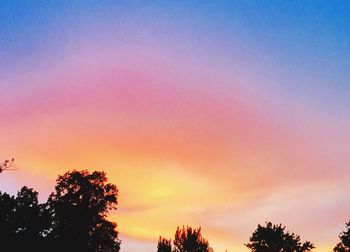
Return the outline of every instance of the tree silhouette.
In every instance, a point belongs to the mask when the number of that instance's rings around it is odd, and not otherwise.
[[[3,247],[11,248],[11,251],[44,251],[44,231],[48,228],[49,224],[48,220],[45,216],[42,205],[38,203],[38,193],[32,189],[25,187],[23,187],[18,193],[16,197],[0,193],[0,233]]]
[[[43,244],[45,230],[48,230],[50,226],[49,220],[50,220],[45,211],[44,206],[38,203],[38,193],[32,189],[27,187],[23,187],[18,193],[15,199],[14,223],[15,229],[15,237],[16,241],[15,247],[17,247],[18,251],[36,251],[44,249]]]
[[[117,252],[120,248],[120,242],[116,228],[116,223],[107,220],[106,216],[109,211],[116,209],[118,191],[115,185],[108,183],[104,172],[96,172],[90,173],[85,170],[81,171],[72,171],[58,177],[55,192],[51,194],[48,200],[47,209],[52,217],[52,229],[49,234],[50,240],[50,251],[99,252]]]
[[[208,252],[212,251],[207,240],[204,239],[201,234],[201,228],[194,229],[191,227],[187,226],[185,229],[184,225],[181,229],[178,226],[175,234],[174,245],[174,252]]]
[[[158,242],[157,248],[157,252],[171,252],[172,250],[171,242],[170,238],[169,240],[160,236]]]
[[[259,225],[255,231],[250,238],[250,243],[244,244],[253,252],[301,252],[310,251],[315,247],[311,242],[307,241],[303,243],[300,242],[300,236],[296,235],[293,233],[285,232],[285,228],[281,224],[277,225],[273,225],[270,221],[264,226]]]
[[[14,241],[16,228],[15,229],[14,221],[15,201],[14,197],[6,193],[1,193],[0,191],[0,231],[1,243],[2,248],[4,246],[11,247]]]
[[[350,220],[347,224],[346,222],[346,228],[347,230],[339,234],[339,239],[340,237],[341,242],[337,244],[335,248],[332,250],[335,252],[346,252],[350,251]]]

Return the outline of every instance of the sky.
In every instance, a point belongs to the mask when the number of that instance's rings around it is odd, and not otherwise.
[[[117,222],[122,241],[121,252],[136,251],[155,252],[159,235],[172,238],[178,225],[202,226],[202,233],[216,251],[248,251],[244,245],[257,226],[268,221],[285,225],[287,229],[300,235],[302,240],[311,240],[320,252],[331,251],[349,219],[350,168],[350,14],[350,1],[269,1],[147,1],[27,1],[0,1],[0,156],[2,160],[14,157],[17,170],[0,175],[0,190],[15,194],[24,184],[38,190],[40,200],[45,201],[54,188],[56,176],[74,169],[103,170],[119,190],[118,210],[109,214],[109,219]]]

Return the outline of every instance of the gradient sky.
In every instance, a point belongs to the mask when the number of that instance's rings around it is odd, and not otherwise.
[[[122,242],[121,252],[155,251],[158,236],[173,237],[177,225],[201,226],[204,235],[216,251],[248,251],[244,246],[257,225],[269,221],[286,225],[288,229],[315,243],[317,251],[326,252],[332,249],[350,217],[350,168],[350,1],[344,1],[67,1],[26,1],[2,0],[0,6],[0,159],[15,157],[18,171],[0,175],[0,190],[15,193],[25,184],[39,190],[40,200],[44,201],[53,189],[57,175],[73,169],[105,170],[111,182],[117,185],[120,192],[118,210],[109,216],[117,222]]]

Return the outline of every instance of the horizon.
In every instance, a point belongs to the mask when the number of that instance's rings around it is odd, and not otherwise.
[[[328,252],[338,243],[338,236],[349,220],[350,203],[347,199],[349,193],[350,105],[350,2],[346,1],[134,1],[5,1],[0,2],[0,85],[1,89],[0,160],[15,158],[17,172],[0,173],[0,191],[14,194],[24,185],[37,189],[41,203],[52,192],[57,176],[69,170],[105,171],[110,182],[117,185],[119,192],[118,210],[109,215],[109,219],[117,222],[121,240],[121,252],[141,250],[145,252],[155,251],[159,235],[172,239],[177,226],[188,225],[202,228],[203,234],[215,251],[249,251],[244,245],[258,225],[270,221],[276,224],[282,223],[286,229],[315,244],[315,251]]]

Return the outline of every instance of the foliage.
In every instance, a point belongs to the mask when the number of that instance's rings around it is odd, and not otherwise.
[[[285,232],[285,228],[281,224],[277,225],[273,225],[270,221],[264,226],[259,225],[255,231],[250,238],[250,243],[246,244],[249,249],[254,252],[303,252],[310,251],[315,247],[312,243],[308,241],[304,242],[305,243],[300,242],[300,236],[296,235],[293,233]]]
[[[157,252],[171,252],[172,250],[171,240],[169,238],[169,240],[160,236],[158,242],[157,248]]]
[[[43,204],[39,204],[38,199],[38,193],[32,189],[24,187],[19,191],[16,197],[0,192],[0,235],[3,248],[7,248],[11,251],[15,252],[30,251],[42,252],[47,251],[54,252],[58,251],[77,252],[118,252],[120,248],[120,243],[116,229],[116,223],[108,221],[106,218],[107,213],[116,208],[118,191],[115,185],[107,183],[107,179],[104,172],[73,171],[58,177],[55,192],[50,195],[47,203]]]
[[[201,234],[201,228],[194,229],[191,227],[187,226],[185,229],[184,225],[181,229],[178,226],[175,234],[174,245],[174,252],[207,252],[211,251],[208,241],[203,238]]]
[[[347,230],[340,233],[339,237],[341,241],[342,242],[339,242],[333,250],[335,252],[346,252],[350,251],[350,222],[346,223],[346,228]]]
[[[2,238],[2,246],[12,247],[11,251],[22,251],[26,250],[31,251],[39,251],[43,249],[43,235],[49,224],[48,219],[44,212],[43,205],[38,203],[38,193],[32,189],[25,187],[23,187],[18,193],[16,197],[4,193],[0,193],[0,234]]]
[[[70,249],[73,251],[96,252],[112,252],[119,251],[120,243],[116,229],[116,223],[106,220],[106,216],[109,211],[116,209],[118,191],[115,185],[108,183],[104,172],[96,172],[90,173],[85,170],[83,171],[72,171],[58,177],[55,192],[50,195],[47,206],[52,218],[52,231],[50,234],[51,240],[51,249],[59,251]]]

